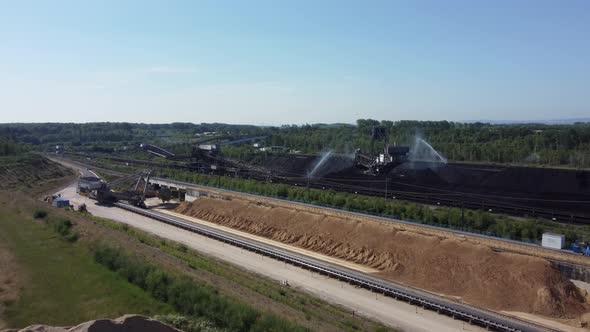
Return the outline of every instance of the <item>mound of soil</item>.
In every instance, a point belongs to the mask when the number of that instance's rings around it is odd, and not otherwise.
[[[39,155],[29,154],[25,154],[20,156],[0,158],[0,190],[20,188],[31,188],[39,186],[45,181],[53,180],[74,174],[72,171]]]
[[[449,296],[461,298],[465,302],[495,310],[527,312],[562,318],[575,318],[590,310],[590,306],[576,286],[560,274],[547,260],[516,254],[494,251],[489,247],[461,240],[435,237],[399,230],[392,224],[377,221],[371,222],[330,216],[303,210],[267,205],[239,198],[225,199],[203,197],[191,203],[184,203],[176,208],[177,212],[264,237],[372,267],[382,271],[377,275],[388,279]]]
[[[36,325],[30,326],[21,330],[7,330],[7,331],[30,332],[180,332],[180,331],[163,323],[144,316],[134,315],[126,315],[113,320],[104,319],[89,321],[74,327],[55,327],[44,325]]]

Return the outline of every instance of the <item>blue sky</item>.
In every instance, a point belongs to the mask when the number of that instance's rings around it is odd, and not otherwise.
[[[263,124],[334,122],[354,122],[357,118],[439,120],[535,120],[590,117],[590,1],[499,0],[495,1],[253,1],[0,1],[0,122],[35,122],[46,121],[217,122]]]

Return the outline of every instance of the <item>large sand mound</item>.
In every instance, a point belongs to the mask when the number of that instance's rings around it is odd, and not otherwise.
[[[564,277],[544,259],[503,252],[495,252],[489,247],[455,239],[446,239],[399,230],[392,224],[376,221],[372,222],[334,217],[306,211],[268,205],[237,198],[229,200],[203,197],[191,203],[184,203],[177,207],[177,212],[286,243],[373,267],[382,271],[378,275],[392,280],[435,292],[461,298],[465,302],[496,310],[525,312],[565,318],[575,318],[590,310],[590,306],[576,286]]]

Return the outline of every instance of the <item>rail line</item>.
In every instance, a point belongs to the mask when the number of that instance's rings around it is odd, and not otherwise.
[[[226,167],[222,165],[218,165],[215,171],[219,175],[264,181],[269,181],[302,187],[306,186],[316,189],[331,189],[336,191],[411,201],[419,203],[489,211],[517,216],[532,217],[539,217],[560,222],[580,224],[590,224],[590,215],[576,212],[570,212],[561,208],[547,208],[545,202],[541,201],[537,202],[535,198],[502,197],[473,193],[460,193],[450,194],[442,190],[436,190],[432,192],[397,188],[393,187],[388,190],[348,182],[363,182],[359,180],[325,179],[314,179],[310,180],[304,177],[289,175],[280,175],[262,172],[258,170],[236,167]],[[206,167],[192,165],[181,162],[165,163],[104,155],[98,157],[124,163],[152,167],[180,170],[208,174],[212,171]],[[586,207],[587,203],[576,205]],[[86,156],[93,156],[90,154],[82,154]]]
[[[151,218],[161,222],[221,241],[247,250],[334,278],[400,300],[467,322],[471,324],[497,331],[508,331],[512,332],[519,331],[527,332],[540,331],[555,331],[540,325],[511,317],[470,305],[453,302],[431,293],[380,279],[361,273],[277,248],[235,235],[231,234],[202,225],[195,224],[176,217],[166,215],[156,212],[135,207],[128,204],[119,202],[114,204],[119,208]]]
[[[152,177],[150,181],[163,181],[171,184],[175,184],[187,188],[192,188],[196,189],[200,188],[239,195],[259,199],[272,200],[289,204],[296,204],[311,208],[321,208],[332,212],[348,214],[352,216],[374,218],[382,221],[400,223],[439,231],[450,232],[460,235],[476,237],[484,239],[504,242],[506,243],[529,247],[533,249],[541,248],[538,244],[515,240],[489,235],[445,227],[426,224],[415,221],[396,219],[391,218],[377,214],[372,214],[365,212],[350,211],[332,207],[316,205],[297,201],[293,201],[274,197],[265,196],[244,192],[198,184],[165,178]],[[578,258],[580,255],[567,250],[561,250],[549,248],[542,248],[546,250],[570,257]],[[590,262],[583,264],[569,260],[565,260],[548,257],[544,257],[551,261],[571,263],[582,266],[589,266]],[[88,167],[89,165],[69,159],[65,159],[69,162],[84,167]],[[502,248],[496,248],[503,251],[510,251],[523,254],[523,251],[515,251]],[[127,173],[113,171],[122,175],[130,175]],[[96,169],[109,170],[91,166]]]
[[[390,223],[395,223],[409,225],[437,231],[448,232],[460,235],[498,241],[528,247],[532,249],[541,249],[546,250],[570,257],[581,257],[581,255],[567,250],[542,247],[538,244],[509,239],[466,231],[426,224],[414,221],[390,218],[380,215],[375,215],[364,212],[358,212],[345,210],[337,208],[317,205],[301,202],[288,200],[274,197],[270,197],[221,188],[170,179],[166,178],[153,177],[149,180],[158,183],[166,183],[193,189],[203,188],[207,190],[243,196],[255,199],[261,199],[288,204],[294,204],[314,209],[320,209],[340,214],[350,215],[349,216],[365,218],[367,217]],[[523,254],[523,251],[514,251],[512,252]],[[559,261],[559,260],[548,258],[554,261]],[[511,251],[506,249],[501,249],[504,251]],[[564,261],[572,263],[572,262],[564,260]],[[590,265],[590,262],[585,265]]]

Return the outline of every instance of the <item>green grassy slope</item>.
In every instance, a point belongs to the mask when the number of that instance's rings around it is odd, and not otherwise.
[[[68,325],[103,317],[113,318],[128,313],[135,313],[149,315],[169,313],[174,309],[155,300],[142,290],[126,281],[116,274],[94,262],[92,255],[83,245],[69,243],[60,239],[56,233],[40,224],[18,214],[3,205],[0,209],[0,241],[7,243],[28,279],[19,299],[14,303],[8,304],[4,319],[11,327],[22,327],[32,324]]]

